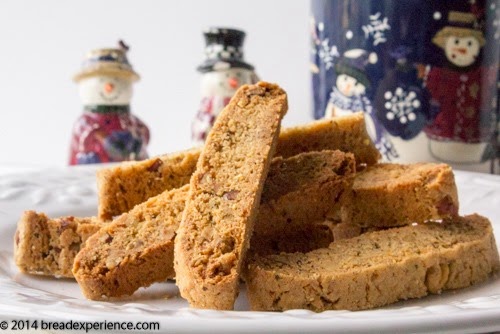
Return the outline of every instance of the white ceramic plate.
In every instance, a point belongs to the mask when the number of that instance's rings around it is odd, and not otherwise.
[[[13,237],[17,221],[23,210],[32,209],[45,212],[51,216],[68,215],[95,215],[97,203],[95,181],[95,167],[77,167],[55,170],[47,170],[18,174],[0,174],[0,319],[9,321],[25,319],[63,321],[147,321],[160,322],[161,333],[174,332],[240,333],[249,332],[326,332],[385,332],[389,331],[406,332],[491,332],[500,330],[500,279],[492,278],[481,285],[425,298],[398,303],[381,309],[355,312],[343,311],[331,311],[318,313],[302,310],[295,310],[279,313],[249,312],[243,288],[236,305],[236,311],[225,312],[189,309],[187,303],[179,297],[175,284],[169,282],[155,285],[147,289],[143,289],[126,300],[114,302],[93,302],[83,298],[74,280],[32,276],[20,274],[14,264],[12,257]],[[500,177],[457,171],[456,176],[461,204],[461,214],[479,213],[490,218],[496,231],[496,238],[500,242]]]

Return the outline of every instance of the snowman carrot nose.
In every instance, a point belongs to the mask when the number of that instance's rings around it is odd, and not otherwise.
[[[465,48],[455,48],[455,51],[461,54],[465,54],[467,53],[467,49]]]
[[[237,88],[239,86],[239,82],[237,78],[232,77],[228,79],[228,83],[231,88]]]
[[[105,83],[104,88],[105,92],[107,93],[111,93],[114,89],[114,85],[111,83]]]

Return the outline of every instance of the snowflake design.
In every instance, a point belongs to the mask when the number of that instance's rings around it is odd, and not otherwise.
[[[409,122],[415,121],[417,117],[414,111],[420,107],[422,102],[417,98],[417,94],[412,91],[406,93],[402,87],[397,87],[394,92],[386,91],[384,95],[385,102],[384,106],[387,111],[386,118],[391,121],[395,119],[399,120],[400,124],[405,124]]]
[[[325,67],[327,70],[333,67],[335,57],[340,57],[337,46],[336,45],[330,46],[329,43],[329,39],[327,38],[322,41],[318,44],[319,51],[317,51],[319,57],[321,61],[325,62]]]
[[[384,136],[382,136],[379,141],[375,144],[376,147],[384,158],[389,161],[391,161],[399,157],[399,155],[396,150],[393,144],[389,139]]]
[[[381,43],[386,43],[387,39],[384,33],[392,28],[388,23],[388,17],[381,17],[381,13],[377,12],[376,14],[369,16],[370,22],[368,25],[363,25],[362,28],[365,34],[365,38],[373,37],[373,45],[376,46]]]

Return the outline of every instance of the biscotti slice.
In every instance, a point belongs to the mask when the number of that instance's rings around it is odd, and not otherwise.
[[[72,277],[72,271],[73,261],[81,246],[89,237],[106,224],[94,217],[80,218],[70,216],[53,219],[49,219],[45,214],[32,211],[25,211],[18,222],[16,233],[14,237],[14,256],[15,262],[20,271],[28,274],[51,275],[59,277]]]
[[[332,243],[329,248],[320,249],[307,253],[285,253],[256,258],[246,268],[247,295],[252,310],[264,311],[279,311],[293,309],[308,309],[318,312],[326,310],[360,310],[374,308],[410,298],[417,298],[451,289],[463,288],[487,279],[490,274],[499,269],[499,257],[491,225],[488,219],[477,215],[448,219],[441,223],[427,223],[396,228],[363,234],[357,237]]]
[[[181,188],[169,190],[142,203],[127,213],[121,215],[110,224],[100,230],[87,240],[84,247],[76,256],[73,267],[73,273],[85,297],[95,300],[131,294],[139,288],[148,286],[155,282],[160,282],[174,277],[173,262],[174,239],[184,208],[189,186],[185,185]]]
[[[458,215],[459,203],[453,171],[449,165],[430,163],[398,164],[382,163],[367,168],[356,174],[351,194],[351,199],[341,208],[341,220],[345,223],[357,225],[361,227],[390,227],[406,225],[416,222],[423,222],[429,220],[437,220]]]
[[[254,227],[250,249],[251,253],[266,254],[285,252],[306,252],[311,250],[328,246],[333,240],[331,230],[322,223],[332,210],[343,205],[345,194],[350,192],[355,172],[355,160],[352,154],[339,151],[322,151],[305,153],[287,159],[275,158],[272,165],[265,183],[257,221]]]
[[[133,161],[120,163],[116,166],[100,169],[96,172],[98,189],[98,218],[109,220],[122,213],[130,211],[134,206],[145,201],[149,198],[157,195],[167,190],[181,187],[189,182],[191,176],[194,171],[200,153],[200,149],[191,149],[140,161]]]
[[[177,283],[182,297],[186,298],[192,307],[227,310],[232,309],[237,295],[241,268],[257,215],[261,194],[275,148],[279,132],[281,120],[287,109],[287,97],[285,92],[276,85],[262,82],[255,85],[245,85],[239,88],[229,103],[219,115],[206,140],[205,145],[198,161],[196,170],[191,178],[189,194],[175,243],[174,262]]]
[[[286,157],[292,156],[302,152],[310,151],[333,150],[338,150],[346,152],[351,152],[355,157],[357,163],[371,165],[375,164],[380,158],[380,153],[375,147],[367,132],[364,115],[361,111],[350,115],[321,119],[306,124],[293,127],[284,128],[280,134],[276,155],[280,155]]]
[[[157,157],[141,161],[126,162],[115,166],[101,169],[97,172],[98,194],[98,217],[108,220],[115,216],[130,210],[136,205],[166,190],[176,188],[188,183],[191,175],[194,172],[201,148],[195,148],[189,150]],[[283,129],[279,136],[276,156],[289,157],[303,152],[327,150],[339,150],[353,153],[358,164],[373,164],[377,162],[380,156],[366,131],[364,113],[356,113],[351,115],[322,119],[306,124]]]

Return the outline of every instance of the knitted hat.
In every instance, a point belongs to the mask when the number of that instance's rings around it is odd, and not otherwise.
[[[225,28],[221,28],[213,27],[203,32],[206,44],[205,51],[205,61],[196,69],[202,73],[233,68],[243,68],[251,70],[255,68],[243,60],[243,42],[246,34],[241,30]]]
[[[376,53],[369,53],[362,49],[351,49],[353,50],[346,51],[343,56],[340,60],[335,66],[335,70],[338,76],[340,74],[345,74],[354,78],[361,83],[368,89],[371,85],[370,80],[366,72],[366,67],[371,64],[375,64],[378,60]]]
[[[485,44],[485,40],[484,35],[482,31],[475,28],[476,18],[474,14],[462,12],[450,11],[448,15],[448,20],[449,24],[436,33],[436,34],[432,40],[432,42],[441,48],[444,49],[447,38],[451,36],[460,37],[466,37],[470,36],[475,37],[478,41],[480,46],[483,46]]]
[[[116,76],[125,78],[131,81],[137,81],[140,77],[133,69],[126,56],[126,53],[129,48],[123,41],[119,41],[119,48],[114,48],[96,49],[89,52],[84,61],[81,69],[72,79],[77,82],[85,78],[93,76],[104,75]]]

